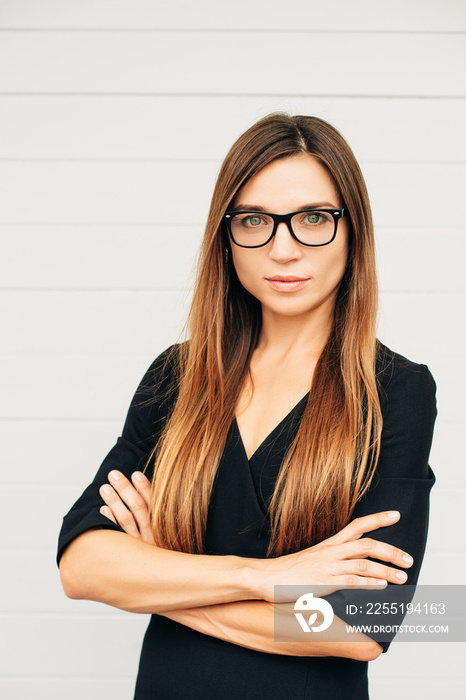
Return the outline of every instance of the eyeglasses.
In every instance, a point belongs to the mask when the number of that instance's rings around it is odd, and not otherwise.
[[[280,215],[256,211],[230,211],[225,214],[223,220],[234,243],[239,246],[249,248],[256,248],[266,245],[275,235],[278,225],[283,222],[287,225],[290,232],[294,239],[305,246],[322,246],[327,245],[333,241],[336,235],[339,220],[346,215],[346,209],[309,209],[284,215]]]

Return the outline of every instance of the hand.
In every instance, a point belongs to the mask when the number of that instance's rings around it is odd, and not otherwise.
[[[100,512],[105,516],[122,527],[126,533],[135,537],[149,544],[155,545],[152,529],[150,523],[149,509],[151,490],[151,484],[145,475],[140,472],[134,472],[131,477],[133,484],[119,471],[114,470],[108,474],[111,485],[105,484],[100,489],[100,494],[106,505],[100,508]]]
[[[392,567],[369,560],[368,557],[392,563],[397,566],[412,567],[413,561],[409,554],[389,544],[368,538],[360,539],[362,535],[376,529],[394,524],[400,517],[399,511],[385,511],[355,519],[335,535],[314,546],[293,554],[281,556],[274,559],[254,560],[251,567],[253,574],[253,582],[252,587],[260,598],[274,602],[274,586],[279,585],[326,586],[318,595],[327,595],[337,590],[348,588],[372,588],[381,589],[389,583],[403,584],[407,578],[406,573]],[[284,597],[282,602],[290,602],[294,599],[290,590],[290,598]],[[389,516],[389,512],[396,514],[393,518]],[[405,561],[404,556],[410,559]]]

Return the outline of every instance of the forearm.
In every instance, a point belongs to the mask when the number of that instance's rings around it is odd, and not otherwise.
[[[160,614],[200,632],[234,644],[258,651],[275,654],[294,656],[312,656],[316,657],[335,656],[364,661],[375,659],[382,652],[382,647],[362,633],[353,633],[350,639],[346,629],[346,623],[335,616],[330,629],[322,632],[313,635],[308,642],[296,641],[296,621],[292,612],[292,605],[282,605],[282,618],[281,630],[288,637],[288,641],[274,642],[274,605],[265,601],[249,600],[166,612]],[[345,641],[334,641],[337,637]]]
[[[247,560],[239,557],[198,555],[172,551],[153,546],[124,533],[107,530],[93,530],[84,533],[75,539],[65,550],[60,563],[60,573],[65,593],[72,598],[93,600],[111,605],[127,611],[141,613],[155,613],[179,609],[213,605],[257,597],[249,584]]]

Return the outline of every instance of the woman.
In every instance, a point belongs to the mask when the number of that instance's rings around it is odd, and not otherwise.
[[[425,365],[417,365],[385,348],[375,338],[377,294],[371,212],[364,181],[353,153],[336,129],[318,118],[277,114],[262,119],[238,139],[225,159],[216,184],[204,236],[189,322],[190,340],[170,347],[152,363],[132,402],[122,434],[89,487],[65,517],[57,553],[64,590],[70,597],[94,599],[133,612],[153,613],[143,644],[135,699],[250,698],[367,698],[367,664],[390,646],[361,633],[344,636],[346,604],[417,580],[426,542],[429,492],[436,478],[427,463],[436,411],[434,381]],[[306,641],[273,641],[274,590],[274,586],[325,586],[319,592],[336,605],[331,629]],[[292,609],[296,596],[281,597],[282,610]],[[149,481],[139,470],[146,468]]]

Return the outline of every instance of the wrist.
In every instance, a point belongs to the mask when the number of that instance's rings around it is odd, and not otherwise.
[[[245,596],[245,600],[269,600],[270,584],[269,580],[271,575],[273,575],[274,565],[277,559],[262,559],[248,558],[242,560],[243,562],[241,569],[241,583]]]

